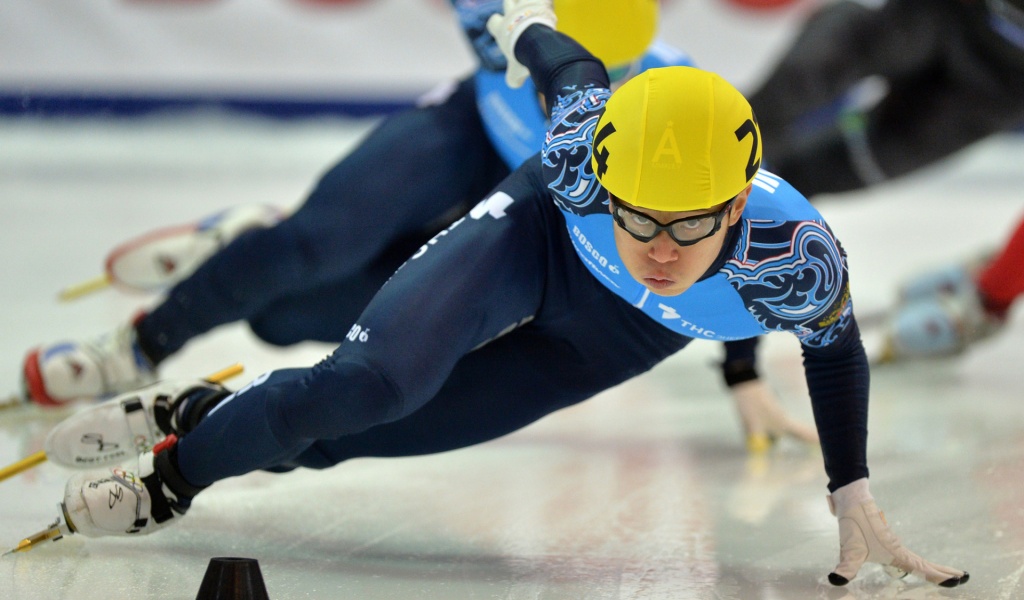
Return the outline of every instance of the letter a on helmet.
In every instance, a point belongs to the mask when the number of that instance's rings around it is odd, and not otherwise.
[[[599,181],[614,196],[638,207],[668,212],[703,210],[731,200],[751,182],[761,164],[761,143],[758,127],[749,103],[736,89],[715,73],[682,66],[650,69],[628,81],[610,97],[597,127],[592,154],[592,166]]]

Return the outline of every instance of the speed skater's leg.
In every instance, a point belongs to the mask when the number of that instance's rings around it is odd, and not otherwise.
[[[936,3],[925,0],[899,0],[874,11],[847,1],[825,7],[807,26],[765,85],[751,99],[764,137],[769,169],[779,174],[807,196],[857,189],[905,174],[942,159],[976,141],[1024,122],[1024,79],[1019,65],[1009,63],[979,47],[968,8],[952,3]],[[878,104],[871,108],[852,107],[832,116],[840,108],[833,106],[824,127],[800,126],[825,99],[842,103],[842,98],[860,78],[878,75],[888,87]]]
[[[508,172],[490,143],[477,114],[472,81],[466,80],[441,104],[414,109],[385,120],[363,143],[324,176],[302,207],[292,216],[274,227],[246,232],[211,257],[197,271],[170,290],[166,299],[149,313],[99,339],[49,344],[31,352],[24,363],[24,377],[29,396],[38,402],[59,403],[73,399],[103,397],[149,382],[156,366],[192,338],[222,324],[246,318],[272,341],[288,343],[304,339],[332,339],[358,314],[366,300],[366,291],[382,284],[391,271],[373,264],[407,246],[410,237],[422,241],[484,194]],[[286,313],[283,323],[273,321],[281,305],[295,304],[312,291],[320,302],[326,289],[338,299],[338,305],[320,304],[325,313]],[[339,287],[347,282],[359,285],[348,299]],[[295,327],[291,336],[280,335],[283,329]]]
[[[790,134],[790,129],[813,112],[838,100],[859,80],[877,72],[876,61],[871,50],[876,44],[873,38],[884,30],[878,28],[876,12],[853,0],[843,0],[826,4],[810,16],[802,26],[797,36],[761,86],[749,96],[763,137],[768,161],[783,148],[782,143]]]
[[[203,264],[192,276],[172,288],[165,301],[142,318],[137,327],[141,345],[151,360],[157,364],[192,338],[222,324],[252,318],[282,298],[293,297],[326,284],[364,274],[364,269],[400,238],[418,234],[426,238],[488,192],[508,171],[490,144],[477,114],[471,81],[465,81],[443,104],[413,109],[387,119],[354,150],[329,170],[300,208],[277,226],[244,234]]]
[[[176,386],[156,386],[148,392],[159,408],[161,392],[175,397],[168,402],[169,428],[183,436],[177,445],[172,437],[141,457],[139,473],[120,471],[73,477],[64,494],[70,520],[79,532],[91,536],[149,533],[167,525],[186,511],[192,498],[208,484],[202,473],[235,471],[254,455],[268,463],[269,470],[284,470],[297,466],[326,467],[356,456],[402,456],[435,452],[471,445],[509,433],[561,408],[583,400],[647,370],[686,345],[689,339],[665,329],[601,286],[580,263],[564,234],[551,238],[557,251],[541,250],[544,300],[531,320],[505,328],[459,359],[433,398],[420,409],[407,410],[397,418],[344,437],[311,441],[304,436],[279,435],[283,428],[304,428],[307,432],[328,426],[323,420],[340,419],[331,429],[344,430],[346,424],[357,430],[385,403],[391,391],[374,381],[377,372],[352,370],[327,403],[287,405],[287,399],[272,397],[310,383],[308,368],[275,371],[259,377],[234,395],[226,395],[217,386],[195,382]],[[448,297],[469,320],[450,342],[457,343],[472,332],[478,311]],[[351,340],[371,346],[374,336],[404,338],[386,329],[369,329]],[[498,247],[522,258],[511,237],[499,235]],[[418,268],[411,262],[388,286],[404,287],[402,273]],[[112,508],[101,501],[113,493],[127,500]],[[366,402],[351,403],[349,395],[376,391]],[[91,409],[94,421],[107,413],[116,420],[117,412],[97,408]],[[445,240],[438,240],[433,250],[443,259]],[[562,221],[544,231],[545,235],[561,233]],[[360,322],[372,323],[373,302]],[[494,275],[501,279],[517,272],[515,268]],[[424,305],[422,317],[428,320],[433,307]],[[499,323],[511,314],[498,309]],[[439,349],[424,340],[433,357]],[[71,426],[65,436],[78,441]],[[508,288],[498,299],[509,302]],[[333,374],[344,377],[346,372],[335,368]],[[526,283],[519,278],[513,288]]]
[[[1013,303],[1024,291],[1024,219],[1022,219],[1003,248],[980,274],[978,278],[978,290],[985,308],[991,313],[1004,318]]]
[[[369,265],[358,275],[334,281],[296,295],[279,298],[248,319],[252,332],[263,341],[274,345],[285,346],[306,341],[341,343],[360,314],[384,282],[428,239],[418,235],[391,245],[380,258]]]
[[[395,457],[437,453],[467,447],[512,433],[551,413],[584,400],[646,370],[685,346],[690,339],[671,333],[656,323],[636,319],[638,311],[581,277],[572,294],[587,298],[584,309],[578,304],[571,314],[564,314],[552,323],[541,317],[462,357],[437,395],[421,409],[401,419],[336,439],[318,440],[309,449],[279,467],[325,468],[356,457]],[[645,331],[645,336],[635,336],[636,331]],[[557,298],[551,304],[562,304]]]
[[[890,78],[902,78],[921,71],[939,56],[948,19],[943,18],[944,8],[929,6],[931,0],[898,0],[876,9],[852,0],[825,3],[810,15],[767,79],[749,98],[759,123],[770,169],[784,174],[775,162],[790,153],[789,143],[803,136],[808,128],[813,128],[819,119],[828,119],[860,81],[874,75]]]
[[[567,244],[557,210],[540,185],[539,162],[533,171],[518,171],[469,213],[416,252],[379,291],[334,353],[311,369],[302,369],[299,376],[271,376],[260,384],[239,392],[218,405],[178,446],[182,475],[194,485],[205,485],[229,476],[279,465],[302,452],[318,439],[334,439],[402,418],[422,408],[441,389],[457,362],[474,348],[505,331],[534,317],[542,306],[552,244]]]

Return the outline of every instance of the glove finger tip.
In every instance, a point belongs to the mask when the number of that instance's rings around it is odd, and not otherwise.
[[[835,586],[844,586],[848,584],[850,580],[847,578],[835,572],[831,572],[828,576],[828,579],[831,584]]]
[[[958,585],[962,585],[968,582],[970,578],[969,572],[964,571],[961,576],[951,577],[937,584],[940,586],[948,588],[957,587]]]

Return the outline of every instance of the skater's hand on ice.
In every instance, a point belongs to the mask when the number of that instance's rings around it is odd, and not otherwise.
[[[891,576],[902,577],[912,573],[932,583],[945,587],[953,587],[968,582],[969,574],[965,571],[932,563],[903,547],[899,539],[890,529],[881,510],[876,505],[868,489],[868,479],[860,479],[838,489],[828,497],[831,512],[838,518],[840,534],[840,561],[828,578],[833,585],[843,586],[855,577],[865,562],[872,562],[884,565]]]
[[[516,59],[514,51],[516,42],[526,28],[534,24],[541,24],[555,29],[556,19],[550,0],[504,0],[503,9],[504,14],[494,14],[487,20],[487,28],[496,41],[507,60],[506,77],[506,84],[513,89],[521,87],[529,75],[528,69]]]
[[[746,437],[748,450],[753,453],[765,452],[779,439],[788,436],[805,443],[818,445],[819,439],[815,429],[811,426],[797,421],[788,416],[769,387],[760,378],[733,385],[730,390],[742,423]]]

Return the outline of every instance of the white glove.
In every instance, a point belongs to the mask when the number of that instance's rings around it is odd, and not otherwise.
[[[551,4],[551,0],[504,0],[503,7],[504,14],[494,14],[487,20],[487,28],[497,43],[507,60],[507,65],[505,77],[507,85],[512,88],[520,88],[529,76],[529,70],[517,60],[514,53],[515,45],[522,32],[529,26],[536,23],[542,24],[554,29],[556,25],[556,17]]]
[[[838,518],[840,535],[840,561],[828,578],[833,585],[843,586],[855,577],[865,562],[874,562],[886,566],[886,571],[899,577],[912,573],[940,586],[951,587],[966,583],[969,579],[968,572],[929,562],[905,548],[889,527],[882,512],[877,507],[868,489],[868,479],[862,478],[838,489],[828,497],[830,511]]]
[[[760,378],[734,385],[729,388],[741,419],[746,436],[748,450],[754,454],[766,452],[781,437],[789,436],[806,443],[817,445],[819,440],[816,430],[811,426],[795,421],[787,415],[770,388]]]

